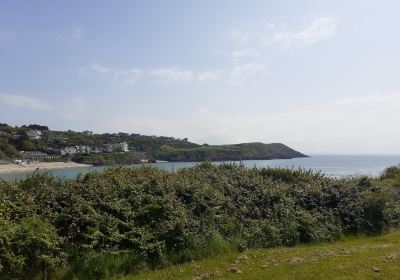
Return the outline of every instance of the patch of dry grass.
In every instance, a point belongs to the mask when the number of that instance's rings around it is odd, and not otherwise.
[[[400,231],[395,231],[387,235],[371,237],[347,238],[337,242],[326,244],[317,244],[298,246],[291,248],[259,249],[249,250],[243,253],[225,255],[154,271],[146,271],[139,274],[124,277],[125,280],[181,280],[246,279],[250,280],[269,279],[302,279],[306,280],[315,279],[400,279]]]

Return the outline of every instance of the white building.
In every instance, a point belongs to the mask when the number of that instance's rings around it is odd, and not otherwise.
[[[123,142],[119,144],[119,149],[123,152],[127,152],[129,151],[128,146],[129,145],[125,142]]]
[[[75,147],[69,146],[70,147],[65,147],[64,150],[63,150],[66,155],[73,155],[79,152],[77,150]]]
[[[91,151],[91,147],[87,146],[77,146],[75,147],[78,153],[85,154],[89,154]]]
[[[125,142],[121,142],[123,143],[111,144],[105,144],[104,143],[103,148],[106,152],[119,151],[123,152],[127,152],[129,151],[128,146],[129,145]]]
[[[22,158],[31,159],[37,159],[35,160],[42,159],[54,159],[59,158],[59,155],[50,155],[46,153],[39,151],[21,151],[20,154]]]
[[[32,140],[37,140],[41,139],[42,133],[40,130],[31,130],[27,131],[27,133],[28,137]]]

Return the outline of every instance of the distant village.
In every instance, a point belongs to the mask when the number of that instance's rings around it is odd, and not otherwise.
[[[87,155],[88,154],[94,154],[116,152],[128,152],[129,150],[128,145],[125,141],[120,143],[112,144],[103,144],[100,146],[89,146],[85,145],[77,146],[68,146],[58,149],[51,148],[47,148],[45,152],[41,151],[20,151],[20,155],[22,159],[33,160],[51,159],[55,159],[59,158],[63,156],[73,156],[79,154]],[[32,140],[40,140],[42,137],[42,131],[35,129],[27,131],[28,137]],[[55,137],[49,139],[49,141],[56,141],[63,140]],[[84,131],[85,134],[89,135],[92,133],[89,131]],[[16,160],[16,163],[19,163],[23,160]]]
[[[124,132],[112,133],[97,133],[87,130],[81,132],[72,130],[60,131],[51,130],[46,126],[35,124],[16,126],[11,126],[4,123],[0,123],[0,163],[12,162],[23,165],[40,161],[54,161],[71,162],[96,165],[117,164],[127,164],[149,162],[154,162],[158,160],[167,160],[166,154],[193,148],[204,147],[197,144],[189,142],[187,138],[179,138],[163,136],[149,135],[142,135],[138,133],[128,133]]]

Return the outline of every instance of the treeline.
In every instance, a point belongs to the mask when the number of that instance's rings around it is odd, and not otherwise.
[[[72,161],[79,163],[89,164],[97,166],[103,166],[108,165],[106,166],[119,165],[129,165],[137,163],[141,163],[140,160],[143,159],[152,159],[152,157],[130,151],[131,152],[123,152],[125,153],[118,152],[98,154],[93,154],[85,155],[79,154],[72,157]]]
[[[258,169],[229,164],[215,165],[204,163],[198,166],[173,172],[147,167],[138,168],[114,167],[100,173],[95,172],[80,176],[73,180],[67,180],[44,173],[35,173],[20,182],[0,182],[0,276],[27,279],[35,277],[51,279],[99,279],[138,271],[145,268],[154,268],[195,259],[232,250],[241,250],[254,247],[293,246],[301,243],[337,240],[342,234],[379,234],[399,226],[400,210],[400,167],[389,168],[377,179],[366,177],[358,178],[332,179],[314,171],[264,168]]]

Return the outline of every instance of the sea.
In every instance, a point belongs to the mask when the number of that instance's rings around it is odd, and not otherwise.
[[[315,155],[305,158],[266,160],[249,160],[233,162],[232,163],[242,164],[247,167],[255,167],[259,168],[266,167],[280,167],[298,169],[298,168],[309,169],[322,172],[327,176],[336,178],[352,176],[361,176],[365,175],[375,177],[379,176],[385,168],[396,165],[400,165],[400,155],[364,155],[360,156],[350,155]],[[80,174],[85,174],[90,172],[101,171],[108,167],[100,166],[94,166],[92,167],[66,168],[64,169],[48,170],[52,174],[70,179],[74,178]],[[134,168],[142,166],[150,166],[172,171],[182,168],[194,166],[200,163],[196,162],[162,162],[158,163],[152,163],[138,164],[130,165]],[[0,178],[8,181],[16,179],[16,180],[23,179],[31,172],[20,172],[16,173],[0,174]],[[213,164],[221,164],[221,162],[216,162]]]

